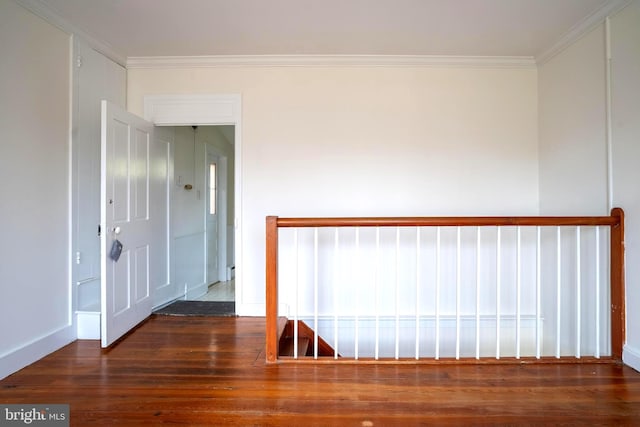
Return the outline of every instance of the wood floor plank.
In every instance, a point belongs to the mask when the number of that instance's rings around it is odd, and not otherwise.
[[[78,341],[0,381],[0,403],[69,403],[71,410],[71,425],[117,425],[130,426],[171,424],[195,426],[201,425],[316,426],[336,425],[357,426],[462,425],[640,425],[640,373],[619,364],[463,365],[266,365],[264,361],[264,318],[229,318],[154,316],[111,349],[101,350],[97,341]]]

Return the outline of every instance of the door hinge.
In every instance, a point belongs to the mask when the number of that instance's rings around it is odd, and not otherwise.
[[[76,264],[81,264],[81,253],[82,252],[78,251],[76,253]]]
[[[80,55],[79,54],[76,58],[76,66],[77,68],[81,68],[83,64],[83,57]]]

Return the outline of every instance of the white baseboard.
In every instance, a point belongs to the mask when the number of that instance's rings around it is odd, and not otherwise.
[[[242,304],[236,301],[236,313],[238,316],[255,317],[265,317],[266,309],[266,305],[263,303],[244,303]]]
[[[76,329],[74,325],[67,325],[45,336],[35,340],[0,357],[0,380],[33,363],[51,353],[76,340]]]
[[[622,355],[623,363],[640,372],[640,350],[633,348],[626,344],[623,348],[623,353]]]
[[[77,339],[93,339],[97,340],[101,338],[101,313],[98,311],[79,311],[76,313],[77,327]]]
[[[263,303],[240,303],[236,300],[236,313],[238,316],[255,317],[266,317],[266,305]],[[290,307],[286,304],[279,304],[279,316],[290,316]]]

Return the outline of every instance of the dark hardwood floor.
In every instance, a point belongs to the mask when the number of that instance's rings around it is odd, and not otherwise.
[[[265,322],[263,318],[235,318],[154,316],[111,349],[102,351],[96,341],[78,341],[0,381],[0,403],[69,403],[71,410],[71,425],[128,425],[135,426],[169,424],[187,425],[312,426],[513,425],[640,425],[640,373],[618,364],[463,365],[287,365],[269,366],[264,363],[264,338]]]

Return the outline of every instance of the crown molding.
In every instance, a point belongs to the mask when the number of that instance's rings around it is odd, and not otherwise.
[[[103,43],[76,26],[70,23],[63,18],[42,0],[14,0],[16,3],[65,32],[71,34],[84,40],[92,48],[96,50],[122,66],[126,66],[126,57],[115,51],[109,44]]]
[[[604,22],[606,18],[615,14],[631,3],[634,0],[612,0],[603,6],[574,26],[561,37],[557,42],[547,49],[535,56],[535,60],[538,65],[542,65],[574,43],[579,39]]]
[[[128,69],[156,69],[189,68],[242,67],[396,67],[460,67],[483,68],[536,68],[534,57],[522,56],[449,56],[417,55],[219,55],[215,56],[167,56],[145,57],[128,57],[126,65]]]

